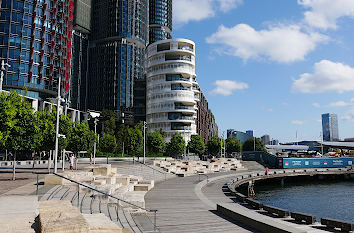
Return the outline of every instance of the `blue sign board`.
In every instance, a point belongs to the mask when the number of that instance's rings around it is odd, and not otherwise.
[[[345,167],[354,165],[354,157],[323,157],[321,158],[283,158],[282,161],[283,168],[322,168],[341,167]]]

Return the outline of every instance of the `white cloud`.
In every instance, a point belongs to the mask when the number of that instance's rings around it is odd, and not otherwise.
[[[243,3],[243,0],[217,0],[217,1],[219,4],[219,9],[224,12],[227,12],[237,7]]]
[[[327,60],[323,60],[314,64],[314,74],[307,73],[301,74],[299,79],[295,80],[292,85],[292,90],[305,93],[312,93],[335,92],[342,93],[348,91],[354,91],[354,68],[342,63],[338,63]]]
[[[326,41],[328,38],[321,34],[303,32],[299,26],[295,25],[286,26],[282,25],[269,28],[265,30],[257,30],[246,24],[238,24],[231,28],[226,27],[223,25],[219,26],[217,31],[206,39],[207,43],[214,44],[220,44],[224,45],[221,49],[223,53],[239,57],[246,61],[249,59],[267,59],[282,63],[288,63],[301,60],[304,60],[307,54],[315,49],[318,43]]]
[[[354,0],[298,0],[298,4],[311,9],[311,10],[304,12],[305,22],[310,26],[326,30],[327,29],[337,29],[337,20],[342,17],[349,17],[354,18]]]
[[[320,104],[318,103],[312,103],[312,106],[318,108],[320,107]]]
[[[225,13],[233,9],[242,4],[243,0],[174,0],[173,3],[173,16],[174,23],[179,24],[185,24],[191,21],[200,21],[205,19],[210,18],[215,16],[218,10],[219,10]]]
[[[290,122],[293,124],[296,125],[303,125],[304,123],[304,121],[296,120],[294,120]]]
[[[345,107],[350,105],[351,104],[343,101],[336,101],[338,102],[334,102],[330,103],[330,107]]]
[[[232,94],[234,90],[241,90],[249,88],[249,86],[248,84],[243,82],[239,82],[228,80],[217,80],[214,85],[216,85],[216,88],[211,91],[211,94],[214,95],[221,95],[228,96]]]

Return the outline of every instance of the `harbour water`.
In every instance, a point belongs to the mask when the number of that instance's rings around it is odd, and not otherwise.
[[[292,211],[301,212],[314,215],[317,217],[317,221],[320,221],[320,217],[325,217],[352,222],[354,223],[354,181],[348,181],[338,182],[334,181],[312,181],[314,182],[298,183],[285,183],[284,187],[280,187],[279,183],[272,185],[268,184],[266,185],[256,184],[256,194],[255,199],[267,204]]]

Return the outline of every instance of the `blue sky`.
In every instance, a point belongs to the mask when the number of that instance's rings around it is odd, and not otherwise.
[[[321,114],[329,112],[338,114],[340,139],[354,136],[354,0],[173,0],[174,14],[173,37],[192,39],[196,44],[196,68],[197,78],[222,131],[231,128],[244,131],[252,129],[258,137],[267,134],[281,142],[296,141],[296,132],[299,140],[319,140],[321,129]]]

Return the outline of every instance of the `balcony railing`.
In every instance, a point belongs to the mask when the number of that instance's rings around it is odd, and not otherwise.
[[[186,126],[177,126],[171,125],[171,130],[190,130],[193,128]]]
[[[172,85],[171,90],[190,90],[188,88],[184,87],[177,86],[173,86]]]
[[[176,105],[175,108],[177,110],[194,110],[194,107],[192,106],[186,106],[180,105]]]
[[[190,80],[181,77],[175,76],[167,76],[166,79],[166,81],[184,81],[188,82]]]

